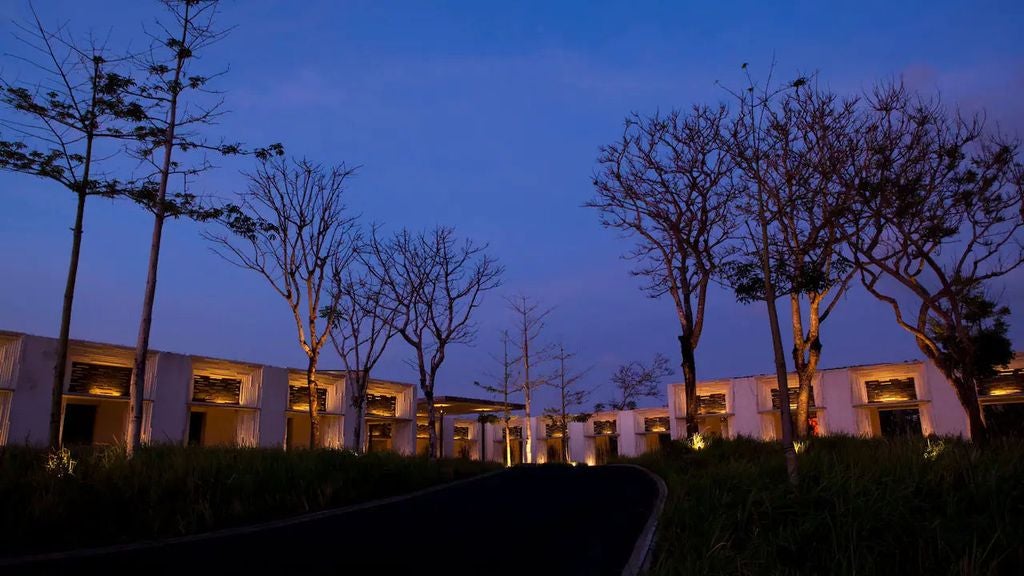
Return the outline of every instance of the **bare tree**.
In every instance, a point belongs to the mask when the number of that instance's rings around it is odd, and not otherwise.
[[[590,370],[577,371],[572,369],[569,365],[577,355],[567,351],[563,344],[558,344],[558,350],[552,358],[558,364],[554,374],[549,380],[550,385],[558,391],[558,405],[545,410],[545,416],[560,434],[559,441],[559,446],[563,462],[571,462],[569,423],[575,421],[584,421],[590,414],[580,415],[574,411],[586,403],[594,390],[580,388],[581,381]]]
[[[127,448],[131,455],[141,444],[146,368],[155,299],[163,227],[168,218],[185,217],[203,221],[223,215],[223,208],[206,206],[190,189],[190,180],[212,167],[205,157],[197,158],[192,154],[210,151],[226,155],[243,153],[239,144],[210,144],[197,133],[199,127],[212,124],[222,113],[223,100],[207,87],[209,81],[220,74],[204,76],[191,69],[197,55],[225,37],[226,33],[214,27],[218,4],[216,0],[163,0],[167,15],[166,22],[157,22],[157,31],[151,33],[152,44],[149,50],[135,57],[135,64],[146,79],[132,84],[131,95],[145,111],[143,119],[132,128],[131,135],[136,144],[133,153],[148,173],[136,178],[129,195],[153,214],[154,220],[131,386],[131,404]],[[251,152],[261,158],[284,154],[279,144]],[[169,190],[172,178],[179,182],[179,190]]]
[[[395,309],[386,304],[386,296],[377,275],[367,272],[356,275],[350,270],[335,270],[331,288],[337,308],[333,313],[335,318],[334,328],[330,333],[331,342],[342,360],[346,373],[346,384],[351,390],[351,402],[356,411],[356,419],[352,426],[354,447],[357,452],[362,452],[362,433],[366,396],[371,373],[395,333],[393,328]],[[324,310],[323,315],[332,313]]]
[[[632,410],[636,409],[638,401],[644,398],[660,398],[662,394],[661,380],[673,373],[668,358],[657,352],[649,365],[634,360],[618,367],[611,378],[617,394],[607,402],[595,405],[595,411],[609,410]]]
[[[776,304],[778,296],[778,254],[772,239],[780,237],[778,212],[771,209],[771,197],[778,195],[777,187],[788,183],[778,180],[772,170],[778,152],[772,132],[773,119],[779,95],[807,83],[804,77],[780,88],[771,88],[771,78],[762,86],[757,85],[748,73],[746,86],[742,91],[731,92],[738,104],[738,111],[732,122],[727,139],[729,151],[736,164],[742,196],[736,207],[750,218],[745,224],[747,234],[741,240],[747,254],[752,255],[760,274],[760,296],[766,304],[772,340],[780,407],[782,433],[781,437],[789,482],[795,486],[799,480],[798,467],[793,443],[794,435],[787,370]]]
[[[734,202],[737,192],[731,181],[733,166],[730,156],[723,147],[721,133],[729,112],[724,108],[697,107],[686,114],[674,112],[665,117],[627,117],[622,141],[602,148],[599,160],[602,170],[592,179],[597,195],[585,205],[599,210],[602,224],[636,238],[638,246],[627,255],[640,263],[634,273],[647,279],[646,291],[652,297],[669,296],[673,302],[680,330],[678,338],[686,398],[687,437],[697,433],[696,370],[695,353],[704,325],[708,286],[731,254],[729,242],[734,226]]]
[[[989,433],[978,400],[978,383],[994,374],[994,366],[1007,364],[1014,355],[1006,333],[1006,308],[998,305],[992,285],[1024,263],[1024,182],[1018,154],[1019,143],[985,131],[984,122],[947,113],[937,101],[927,101],[897,84],[877,87],[870,100],[869,125],[865,131],[867,158],[854,214],[848,220],[849,238],[862,285],[874,296],[891,307],[898,324],[913,336],[920,350],[949,378],[967,415],[972,439],[984,443]]]
[[[549,383],[545,377],[531,377],[531,368],[537,374],[536,367],[550,358],[551,350],[550,346],[540,346],[537,342],[545,326],[546,319],[552,310],[551,308],[542,309],[539,303],[525,295],[519,295],[506,299],[514,317],[514,324],[518,339],[518,347],[523,379],[521,385],[524,396],[525,418],[529,423],[532,412],[532,395],[534,390]],[[528,425],[525,428],[525,463],[532,463],[533,438],[532,427]]]
[[[86,201],[91,196],[112,197],[122,192],[122,183],[106,174],[98,173],[99,159],[109,160],[117,156],[115,149],[99,150],[99,140],[118,140],[124,137],[126,124],[143,120],[143,109],[126,95],[133,81],[122,73],[123,59],[110,57],[105,47],[90,39],[87,43],[77,43],[65,27],[47,30],[31,5],[33,22],[20,27],[16,38],[38,57],[22,59],[41,75],[36,84],[12,84],[0,76],[0,102],[24,119],[0,121],[0,126],[17,136],[15,140],[0,140],[0,169],[41,177],[60,185],[76,195],[77,201],[70,257],[63,300],[56,358],[54,364],[49,433],[50,449],[59,449],[64,382],[66,375],[70,329],[84,225]]]
[[[859,170],[860,148],[858,102],[857,98],[845,99],[803,83],[793,89],[780,94],[778,104],[765,109],[766,129],[763,161],[759,178],[768,185],[763,188],[765,206],[773,222],[769,242],[776,295],[789,295],[793,342],[792,355],[798,378],[796,436],[803,438],[808,436],[812,385],[822,353],[821,328],[845,294],[854,273],[852,262],[842,240],[842,225],[852,199],[852,176]],[[753,249],[730,267],[730,279],[740,299],[745,301],[764,300],[764,277],[758,250]]]
[[[368,268],[382,287],[388,307],[393,311],[392,328],[414,349],[419,385],[427,403],[429,432],[428,451],[431,458],[437,458],[436,410],[434,400],[436,377],[445,360],[449,344],[470,343],[476,334],[470,317],[480,304],[484,293],[499,286],[503,268],[485,252],[486,246],[479,246],[470,241],[457,242],[454,229],[441,226],[427,232],[413,233],[403,229],[389,239],[381,239],[374,230],[365,259]]]
[[[229,211],[223,221],[231,234],[204,233],[214,243],[215,251],[229,262],[259,273],[287,303],[293,315],[299,343],[307,358],[306,378],[309,397],[310,433],[309,446],[315,449],[319,444],[319,412],[316,377],[319,359],[336,321],[343,290],[331,290],[329,284],[332,278],[341,278],[355,254],[355,224],[344,203],[346,181],[353,171],[343,165],[326,168],[305,160],[291,160],[275,157],[261,160],[256,170],[246,175],[249,181],[248,190],[241,195],[241,204]]]
[[[496,378],[498,385],[483,384],[476,380],[473,384],[486,391],[500,396],[503,408],[500,420],[503,424],[505,445],[505,461],[507,467],[512,465],[511,448],[510,423],[512,417],[510,405],[511,396],[522,391],[522,386],[516,383],[517,374],[516,369],[519,364],[519,360],[510,354],[512,343],[510,334],[507,330],[503,330],[500,337],[503,349],[501,358],[495,358],[501,364],[502,370],[501,375]],[[481,423],[488,423],[492,420],[485,419]]]

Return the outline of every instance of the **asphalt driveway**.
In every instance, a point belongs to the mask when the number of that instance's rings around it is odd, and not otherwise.
[[[105,574],[132,572],[137,575],[174,574],[181,576],[212,573],[231,574],[424,574],[559,574],[620,574],[659,494],[655,481],[642,470],[628,467],[520,467],[407,499],[253,531],[137,547],[87,555],[74,555],[26,565],[0,567],[4,574],[22,573]]]

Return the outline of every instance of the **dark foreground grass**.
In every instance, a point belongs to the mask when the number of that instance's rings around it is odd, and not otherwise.
[[[289,451],[259,449],[155,447],[141,449],[131,461],[118,448],[85,450],[74,455],[77,462],[73,474],[60,477],[46,468],[46,452],[18,447],[0,448],[0,557],[182,535],[279,518],[401,494],[445,482],[465,478],[495,469],[494,464],[457,460],[431,461],[385,453],[358,456],[340,451]]]
[[[926,443],[924,439],[872,440],[849,438],[815,438],[799,457],[801,480],[796,491],[787,486],[780,445],[747,440],[717,441],[698,453],[677,442],[664,451],[633,460],[665,478],[670,493],[660,522],[653,574],[1024,574],[1024,445],[1019,441],[998,441],[983,450],[959,441],[944,440],[944,449],[932,459],[925,458]]]

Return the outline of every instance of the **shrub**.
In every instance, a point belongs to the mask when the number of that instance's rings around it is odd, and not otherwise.
[[[679,441],[662,451],[633,460],[664,477],[670,493],[660,523],[654,574],[886,574],[947,573],[970,574],[1023,573],[1024,557],[1024,447],[1013,441],[994,442],[982,449],[957,439],[943,439],[940,450],[923,438],[875,439],[831,437],[812,439],[799,456],[801,481],[796,490],[787,485],[781,446],[746,439],[717,440],[698,453]]]
[[[299,451],[247,448],[145,447],[129,460],[119,447],[72,450],[76,463],[71,474],[56,474],[45,451],[11,446],[0,450],[0,555],[16,555],[195,533],[277,518],[391,496],[474,475],[497,468],[494,464],[460,460],[433,461],[387,453],[360,455],[333,450]]]

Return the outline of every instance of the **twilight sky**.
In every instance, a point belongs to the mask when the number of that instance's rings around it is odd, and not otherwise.
[[[203,58],[203,71],[231,68],[218,84],[232,113],[207,133],[255,144],[282,141],[290,152],[318,161],[362,166],[350,187],[350,205],[368,221],[419,228],[441,223],[456,226],[459,234],[486,243],[507,268],[504,285],[479,310],[477,344],[452,348],[436,393],[480,395],[470,383],[496,371],[497,332],[512,321],[502,296],[523,292],[554,308],[544,339],[575,350],[600,401],[611,393],[607,377],[618,364],[662,352],[676,360],[674,315],[670,302],[646,299],[620,256],[631,244],[599,226],[596,214],[579,207],[589,196],[598,147],[618,137],[624,115],[725,99],[715,81],[736,85],[743,61],[762,72],[774,58],[783,77],[818,70],[822,83],[842,92],[861,92],[877,80],[898,78],[969,110],[986,109],[989,120],[1011,134],[1024,135],[1024,2],[1010,1],[896,3],[866,0],[841,8],[835,2],[514,2],[227,1],[220,22],[238,27]],[[291,366],[304,365],[288,308],[260,277],[225,263],[210,251],[195,223],[171,222],[165,229],[152,342],[155,349]],[[26,176],[0,174],[0,328],[51,336],[57,333],[74,204],[72,194]],[[72,337],[123,344],[135,343],[152,218],[127,202],[94,200],[89,204]],[[770,372],[771,354],[764,305],[740,305],[727,290],[715,289],[697,356],[699,379]],[[889,312],[856,287],[823,327],[824,367],[918,358],[912,339],[895,325]],[[36,0],[37,11],[48,25],[67,21],[76,32],[111,36],[110,45],[142,45],[141,25],[159,12],[158,3],[135,0]],[[22,0],[0,0],[0,73],[29,79],[28,71],[5,54],[24,51],[11,38],[12,22],[29,14]],[[1024,348],[1024,273],[1007,279],[1002,300],[1013,308],[1011,335],[1018,349]],[[228,198],[245,183],[234,161],[203,178],[197,190]],[[377,376],[412,381],[408,346],[396,339]],[[323,367],[339,365],[330,351]]]

